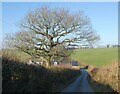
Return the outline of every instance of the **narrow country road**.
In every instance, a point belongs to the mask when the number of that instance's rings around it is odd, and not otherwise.
[[[64,92],[90,92],[94,94],[93,92],[94,92],[92,88],[88,82],[87,78],[88,74],[86,70],[85,69],[81,69],[82,73],[76,80],[63,90],[62,90],[61,94]]]

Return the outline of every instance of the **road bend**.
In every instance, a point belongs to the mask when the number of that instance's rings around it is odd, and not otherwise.
[[[90,94],[94,94],[93,88],[91,87],[87,79],[88,75],[88,73],[85,69],[81,69],[82,72],[80,76],[72,83],[64,89],[62,90],[61,94],[65,92],[90,92]]]

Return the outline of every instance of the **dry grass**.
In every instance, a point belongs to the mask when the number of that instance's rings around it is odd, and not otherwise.
[[[107,91],[111,92],[110,91],[112,92],[117,91],[118,93],[118,62],[116,61],[115,60],[112,64],[103,66],[95,70],[95,68],[93,67],[90,69],[89,70],[90,75],[94,83],[92,83],[97,92],[109,92]],[[104,89],[102,86],[103,84],[105,87]],[[110,89],[111,87],[111,91]],[[97,89],[98,88],[100,89]]]

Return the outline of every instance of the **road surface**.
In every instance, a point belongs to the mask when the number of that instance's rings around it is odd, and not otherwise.
[[[77,79],[63,90],[62,90],[61,94],[65,92],[92,92],[89,94],[93,93],[94,94],[94,92],[92,88],[88,82],[87,78],[88,74],[86,70],[85,69],[81,69],[82,73]]]

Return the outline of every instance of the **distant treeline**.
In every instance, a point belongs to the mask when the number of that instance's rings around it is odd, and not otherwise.
[[[120,47],[120,45],[112,45],[109,44],[105,46],[91,47],[87,46],[73,47],[67,49],[69,50],[82,49],[83,49],[96,48],[103,48],[116,47]]]

